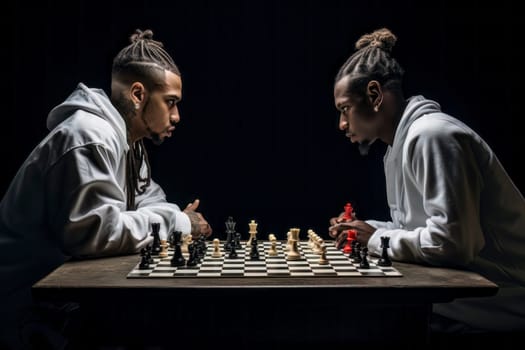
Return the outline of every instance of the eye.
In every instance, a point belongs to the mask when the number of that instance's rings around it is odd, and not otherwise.
[[[346,114],[348,112],[349,108],[348,106],[344,106],[341,108],[341,112],[344,114]]]
[[[168,99],[167,102],[168,106],[170,109],[174,107],[176,105],[177,101],[176,99]]]

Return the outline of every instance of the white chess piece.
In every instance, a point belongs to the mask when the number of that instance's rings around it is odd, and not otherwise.
[[[327,245],[323,244],[321,246],[321,252],[319,261],[319,265],[326,265],[330,262],[327,260],[326,253],[326,246]]]
[[[271,256],[277,256],[278,254],[276,247],[277,243],[277,241],[275,235],[271,234],[269,235],[269,239],[271,243],[271,245],[268,251],[268,255]]]
[[[256,220],[251,220],[249,224],[249,234],[250,234],[248,242],[246,244],[246,248],[251,248],[251,243],[253,239],[256,239],[257,230],[257,226],[258,224],[254,221]]]
[[[213,247],[214,249],[212,254],[212,258],[218,258],[222,257],[222,254],[220,250],[220,242],[218,238],[214,238],[212,242],[213,242]]]

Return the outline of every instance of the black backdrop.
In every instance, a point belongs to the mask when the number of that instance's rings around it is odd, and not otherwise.
[[[506,0],[475,6],[455,2],[383,1],[278,1],[274,0],[202,1],[86,1],[53,2],[11,4],[2,11],[3,23],[11,22],[3,39],[8,45],[4,55],[2,96],[8,103],[4,108],[1,148],[3,162],[0,194],[4,193],[10,181],[27,155],[46,133],[45,119],[49,110],[68,96],[78,82],[109,90],[111,60],[135,28],[150,28],[173,56],[183,75],[183,100],[180,105],[181,122],[173,137],[158,148],[147,142],[155,180],[163,186],[169,200],[182,206],[197,197],[202,200],[201,210],[214,227],[214,236],[223,237],[225,218],[230,215],[236,218],[238,231],[247,233],[249,219],[258,220],[260,234],[274,233],[282,238],[289,227],[311,228],[325,236],[329,217],[341,211],[345,202],[352,201],[359,217],[388,219],[382,165],[385,145],[375,144],[368,158],[359,156],[356,146],[351,144],[337,128],[338,115],[333,105],[332,91],[334,75],[353,50],[353,45],[360,35],[383,26],[391,29],[399,39],[393,53],[406,70],[405,89],[407,95],[421,94],[440,102],[443,109],[469,124],[490,143],[523,193],[525,188],[524,173],[521,162],[524,143],[520,123],[523,87],[522,42],[524,33],[516,5]]]

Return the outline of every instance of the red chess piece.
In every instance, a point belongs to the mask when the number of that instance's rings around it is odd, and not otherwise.
[[[357,231],[353,229],[349,229],[348,231],[347,229],[347,237],[345,245],[343,249],[343,253],[347,254],[351,254],[352,252],[352,240],[353,242],[356,238]]]
[[[353,219],[353,208],[351,204],[352,203],[347,203],[344,207],[344,211],[343,218],[342,218],[344,222],[352,221]]]

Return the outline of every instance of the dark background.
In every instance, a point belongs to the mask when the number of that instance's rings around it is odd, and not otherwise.
[[[278,1],[274,0],[218,1],[86,1],[12,3],[2,11],[3,23],[11,23],[3,33],[3,67],[2,164],[0,191],[2,195],[25,158],[46,134],[45,120],[50,109],[68,96],[79,82],[109,91],[111,61],[136,28],[153,29],[156,39],[163,42],[182,72],[184,97],[180,105],[181,122],[173,137],[157,148],[147,141],[154,179],[164,188],[169,200],[182,206],[196,198],[201,198],[201,210],[214,228],[214,235],[223,238],[225,218],[230,215],[236,219],[238,231],[246,235],[249,219],[258,220],[260,234],[275,233],[282,239],[289,227],[311,228],[325,236],[329,217],[341,212],[346,201],[352,202],[360,218],[388,219],[382,162],[385,145],[376,143],[368,157],[361,157],[356,149],[337,128],[338,115],[333,105],[333,82],[338,69],[352,52],[355,41],[363,34],[387,26],[399,37],[393,54],[406,70],[405,95],[422,94],[441,103],[443,110],[466,122],[490,144],[522,192],[525,188],[525,176],[521,160],[525,142],[520,124],[523,87],[523,19],[517,5],[508,0],[472,5],[459,2],[381,1]]]

